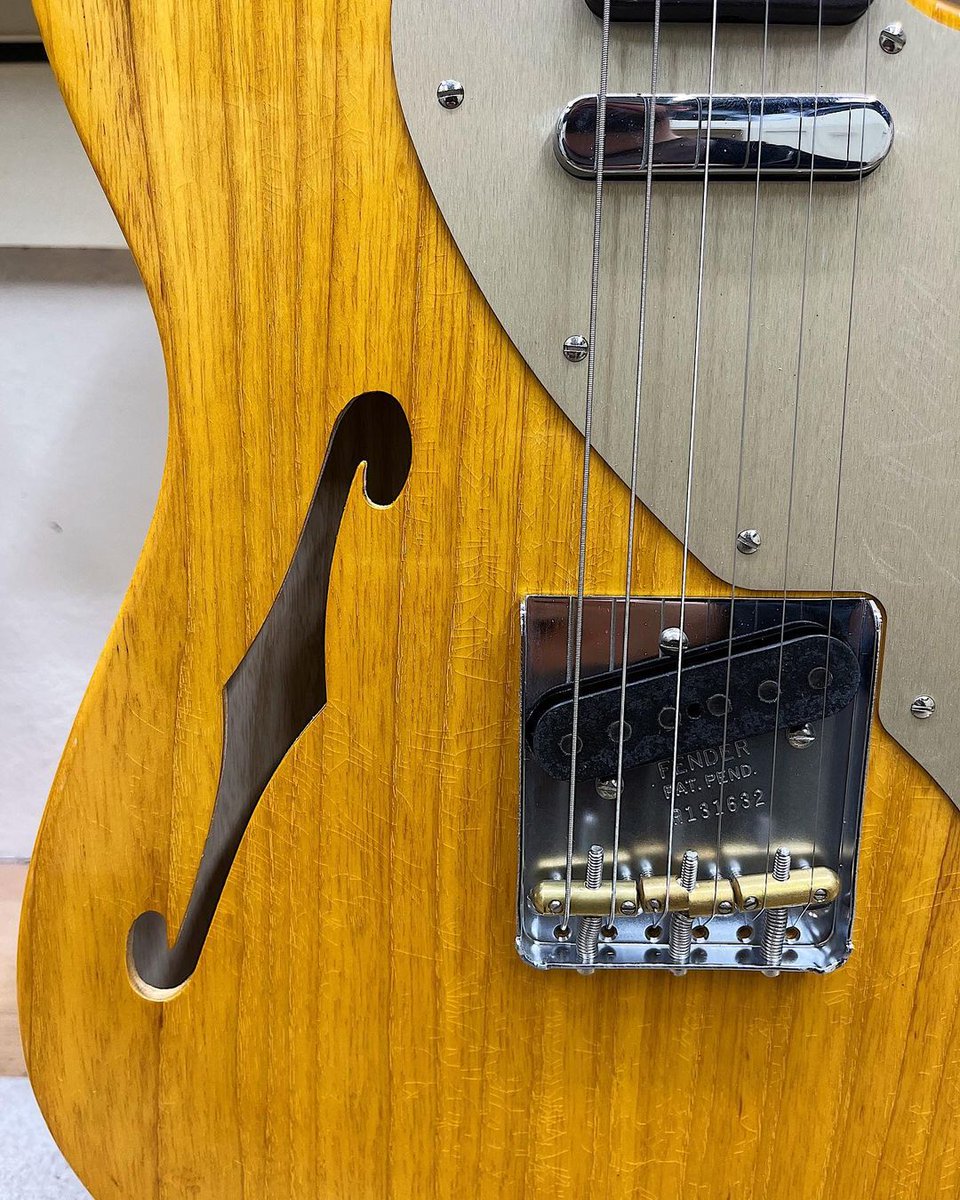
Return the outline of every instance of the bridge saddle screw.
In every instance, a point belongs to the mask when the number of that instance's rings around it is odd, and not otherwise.
[[[903,27],[900,22],[892,22],[882,28],[879,35],[879,44],[884,53],[891,55],[900,53],[905,47],[906,39]]]
[[[789,911],[785,908],[772,908],[767,910],[762,945],[762,950],[765,967],[764,974],[773,977],[780,973],[778,969],[782,959]],[[782,847],[776,850],[772,871],[773,878],[778,882],[785,882],[789,879],[791,858],[789,851]]]
[[[742,530],[737,534],[736,543],[736,548],[741,554],[748,555],[755,554],[760,548],[762,544],[762,538],[759,531],[751,528]]]
[[[578,969],[580,974],[592,974],[596,957],[603,921],[600,916],[586,916],[581,918],[577,941],[577,947],[582,965]],[[602,880],[604,853],[601,845],[590,845],[587,858],[585,885],[588,889],[595,890],[600,888]]]
[[[927,695],[920,695],[915,698],[911,705],[911,712],[914,717],[918,719],[926,719],[935,714],[937,705],[934,697]]]
[[[670,914],[669,950],[672,960],[678,964],[686,963],[690,954],[692,942],[692,921],[689,913],[676,911]],[[692,892],[697,883],[698,861],[698,852],[687,849],[683,856],[679,881],[681,887],[688,893]],[[672,973],[679,975],[687,973],[684,966],[678,966]]]
[[[463,84],[456,80],[448,79],[441,82],[437,89],[437,95],[438,101],[443,108],[450,110],[458,109],[463,103],[465,94]]]
[[[579,334],[575,334],[568,337],[565,341],[563,347],[564,358],[573,363],[578,363],[582,362],[587,358],[589,351],[589,343],[586,337]]]

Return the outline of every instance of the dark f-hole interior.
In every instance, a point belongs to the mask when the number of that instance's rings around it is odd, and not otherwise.
[[[365,463],[364,492],[371,505],[385,507],[398,499],[409,473],[413,446],[408,421],[397,399],[385,392],[367,392],[355,398],[342,411],[333,428],[313,498],[289,568],[264,623],[224,688],[224,733],[220,779],[203,854],[179,932],[171,945],[166,918],[159,912],[146,911],[133,923],[128,940],[128,967],[132,984],[149,999],[167,1000],[185,984],[195,970],[222,893],[245,832],[267,784],[293,744],[326,703],[325,632],[330,571],[343,512],[358,468]]]

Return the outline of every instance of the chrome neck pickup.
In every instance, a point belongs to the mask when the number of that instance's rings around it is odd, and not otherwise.
[[[655,178],[701,180],[708,168],[710,179],[743,179],[757,176],[785,179],[819,178],[854,181],[876,170],[892,148],[894,130],[891,115],[877,98],[860,95],[766,95],[733,96],[616,94],[607,97],[604,179],[638,180],[646,177],[648,156],[652,148],[652,173]],[[588,94],[573,101],[561,114],[557,123],[555,151],[562,168],[577,178],[596,179],[597,96]]]

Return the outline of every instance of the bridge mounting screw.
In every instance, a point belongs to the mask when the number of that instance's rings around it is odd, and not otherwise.
[[[586,337],[580,334],[575,334],[568,337],[565,341],[563,347],[564,358],[573,363],[578,363],[582,362],[587,358],[589,351],[589,343]]]
[[[665,654],[678,655],[681,647],[686,651],[689,645],[688,635],[678,627],[669,627],[662,630],[659,640],[659,648]]]
[[[793,748],[800,750],[806,749],[816,741],[816,736],[812,728],[808,723],[804,725],[790,728],[787,734],[787,740],[789,745]]]
[[[760,548],[762,544],[762,538],[760,532],[755,529],[744,529],[737,534],[736,543],[737,550],[742,554],[751,555],[757,552]]]
[[[935,714],[937,706],[935,700],[932,696],[926,695],[920,695],[915,698],[911,705],[911,714],[918,719],[926,719]]]
[[[900,53],[905,47],[906,39],[903,27],[900,22],[891,22],[882,28],[879,35],[879,44],[884,53],[892,55]]]
[[[580,974],[592,974],[603,922],[600,916],[586,916],[581,918],[577,942],[581,965],[578,969]],[[600,888],[602,880],[604,853],[602,846],[594,844],[590,846],[587,857],[585,887],[594,891]]]
[[[463,84],[456,80],[448,79],[441,82],[437,89],[437,95],[438,101],[443,108],[450,110],[459,108],[463,104],[465,94]]]
[[[767,910],[762,945],[762,950],[765,967],[764,973],[770,976],[780,974],[778,969],[782,959],[789,911],[785,908],[772,908]],[[790,876],[791,857],[789,851],[782,847],[776,850],[772,871],[773,878],[778,882],[786,882]]]
[[[672,960],[678,964],[685,964],[689,957],[692,941],[692,921],[688,912],[675,911],[670,914],[669,950]],[[679,879],[680,886],[688,893],[692,892],[697,883],[698,861],[698,852],[689,849],[684,852]],[[681,966],[673,970],[675,974],[686,974],[685,968]]]

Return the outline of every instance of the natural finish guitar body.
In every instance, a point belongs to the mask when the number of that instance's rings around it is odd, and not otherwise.
[[[391,78],[389,0],[239,3],[226,0],[41,0],[44,38],[72,114],[125,230],[155,307],[170,379],[170,447],[157,510],[136,575],[72,732],[36,845],[23,918],[19,980],[28,1072],[53,1133],[96,1200],[532,1197],[926,1197],[960,1194],[960,972],[956,912],[957,811],[877,728],[860,863],[856,953],[831,977],[709,973],[535,973],[515,952],[519,600],[527,592],[575,592],[581,438],[535,381],[487,309],[439,217],[408,141]],[[127,966],[127,934],[145,909],[182,917],[202,852],[220,772],[224,687],[264,622],[294,552],[336,419],[353,396],[376,390],[396,396],[411,423],[410,478],[392,507],[369,505],[357,479],[346,505],[332,568],[326,631],[326,705],[282,763],[257,809],[228,879],[196,972],[180,993],[159,1002],[135,991]],[[590,498],[587,592],[620,591],[628,489],[597,462]],[[677,592],[680,546],[644,513],[634,589],[639,593]],[[721,586],[697,569],[690,591],[709,595]]]

